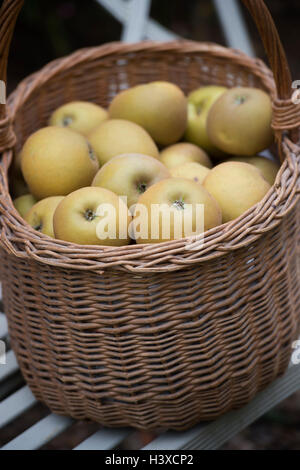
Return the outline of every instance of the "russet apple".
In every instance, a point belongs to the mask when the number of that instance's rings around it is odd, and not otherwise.
[[[184,94],[178,86],[169,82],[157,81],[149,83],[135,86],[121,92],[114,98],[109,107],[109,117],[115,119],[125,119],[136,123],[143,127],[152,137],[156,143],[166,146],[175,143],[181,139],[186,128],[187,120],[187,100]]]
[[[220,96],[224,94],[228,89],[222,86],[208,85],[210,86],[204,86],[191,92],[188,96],[188,122],[185,134],[185,140],[195,144],[202,148],[214,156],[219,157],[224,154],[214,146],[208,136],[206,127],[208,114],[212,106]]]
[[[171,177],[168,169],[158,160],[152,157],[141,154],[125,154],[115,157],[108,161],[97,173],[92,183],[92,186],[103,187],[113,192],[118,195],[127,197],[127,203],[129,208],[136,203],[140,196],[152,185],[163,179]]]
[[[166,167],[170,169],[188,162],[196,162],[201,164],[209,168],[212,168],[212,163],[209,157],[206,152],[197,146],[191,143],[181,142],[168,147],[161,151],[160,156],[160,160]]]
[[[56,209],[54,216],[54,232],[57,239],[83,245],[101,245],[120,246],[127,245],[130,240],[128,233],[128,227],[131,221],[127,206],[117,195],[107,189],[96,187],[86,187],[78,190],[66,196]]]
[[[212,196],[200,185],[190,180],[182,178],[169,178],[161,181],[150,187],[139,199],[134,213],[133,230],[137,243],[158,243],[203,233],[203,232],[221,224],[222,219],[221,210],[218,204]]]
[[[264,179],[260,171],[251,164],[240,162],[225,162],[213,168],[205,179],[203,185],[207,190],[218,202],[222,210],[223,222],[225,223],[237,218],[263,199],[271,187],[269,183]]]
[[[202,184],[207,175],[208,175],[210,171],[211,170],[206,167],[198,163],[194,162],[189,162],[171,169],[170,172],[172,177],[186,178],[192,180],[198,184]]]
[[[265,157],[261,156],[242,157],[236,156],[238,157],[233,157],[227,160],[230,161],[237,161],[247,163],[253,165],[260,170],[263,176],[268,183],[272,186],[274,183],[277,175],[280,168],[279,164],[275,161]]]
[[[272,105],[271,100],[268,94],[260,89],[252,88],[237,87],[230,90],[225,93],[213,104],[208,115],[207,124],[207,131],[210,139],[216,147],[229,154],[241,156],[251,156],[261,152],[270,146],[273,141],[273,132],[271,127],[272,117]]]
[[[24,218],[28,224],[32,226],[36,230],[40,232],[53,238],[54,237],[53,226],[53,216],[56,209],[59,204],[64,198],[63,196],[52,196],[39,201],[30,209],[27,213]]]
[[[37,200],[30,194],[26,194],[19,197],[13,200],[13,203],[15,207],[21,216],[24,218],[25,216],[32,207],[36,204]]]
[[[90,145],[87,141],[85,137],[67,128],[53,127],[47,127],[39,130],[30,136],[24,144],[21,155],[21,165],[24,178],[29,188],[31,194],[38,199],[59,195],[66,195],[77,189],[90,185],[99,167],[98,161]]]
[[[94,129],[104,121],[108,119],[108,112],[103,108],[93,103],[84,101],[74,101],[63,105],[54,111],[50,118],[49,123],[50,126],[55,126],[66,127],[86,136]]]
[[[132,122],[120,119],[112,119],[107,121],[106,121],[96,128],[89,136],[89,141],[97,156],[100,166],[104,164],[112,158],[118,155],[126,153],[138,153],[148,155],[157,158],[159,157],[158,149],[155,143],[149,134],[140,126]]]

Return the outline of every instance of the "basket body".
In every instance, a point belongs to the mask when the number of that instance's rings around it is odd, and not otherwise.
[[[145,271],[110,265],[103,272],[60,265],[26,257],[24,247],[14,254],[1,250],[1,266],[5,309],[8,319],[12,344],[24,376],[33,393],[55,413],[69,415],[78,419],[92,419],[108,426],[130,425],[142,429],[167,428],[183,430],[201,421],[213,419],[225,412],[244,405],[260,390],[285,371],[291,354],[291,344],[299,332],[300,291],[299,286],[300,265],[295,249],[300,236],[299,207],[298,195],[294,193],[292,203],[287,204],[287,212],[271,224],[258,224],[252,241],[222,248],[197,262],[191,257],[188,263],[159,270],[151,269],[151,263]],[[90,100],[106,106],[118,91],[127,87],[154,80],[168,80],[177,84],[186,92],[207,84],[257,86],[274,95],[274,84],[269,70],[261,63],[236,52],[213,45],[193,45],[188,42],[173,46],[138,46],[127,51],[119,44],[81,51],[70,57],[54,63],[21,84],[8,101],[14,117],[14,129],[18,139],[16,152],[29,134],[46,124],[51,112],[62,103],[76,99]],[[294,158],[292,172],[299,174],[298,159]],[[8,169],[11,157],[8,152],[4,157],[4,166]],[[32,252],[38,258],[38,250]]]

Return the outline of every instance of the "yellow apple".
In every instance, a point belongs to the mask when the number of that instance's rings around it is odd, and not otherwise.
[[[29,188],[31,194],[38,199],[59,195],[66,195],[77,189],[90,185],[99,167],[97,159],[86,139],[81,135],[67,128],[53,127],[47,127],[39,130],[30,136],[24,144],[21,155],[21,165],[24,178]]]
[[[200,185],[190,180],[182,178],[169,178],[161,181],[150,187],[139,199],[134,213],[133,230],[137,243],[157,243],[180,238],[183,238],[202,233],[221,224],[222,219],[221,210],[218,204],[210,194]]]
[[[64,198],[63,196],[52,196],[39,201],[30,209],[27,213],[24,218],[27,222],[30,225],[36,230],[40,232],[53,238],[54,237],[53,226],[53,216],[56,209],[59,204]]]
[[[128,229],[131,219],[126,204],[115,194],[107,189],[96,187],[82,188],[66,196],[56,209],[54,216],[54,232],[57,239],[83,245],[103,245],[120,246],[127,245],[130,240],[128,233]]]
[[[212,168],[212,163],[209,157],[205,151],[193,144],[182,142],[184,143],[178,143],[174,145],[168,147],[161,151],[160,156],[161,161],[166,167],[170,169],[188,162],[196,162],[201,164],[209,168]]]
[[[232,157],[227,161],[237,161],[246,163],[254,165],[258,169],[260,170],[263,176],[268,183],[272,186],[274,183],[277,175],[280,168],[279,164],[275,161],[268,158],[262,156],[242,157]]]
[[[227,91],[227,88],[220,86],[208,85],[210,86],[205,86],[191,92],[188,97],[188,122],[185,134],[185,140],[195,144],[202,148],[214,156],[219,157],[223,155],[223,153],[213,145],[207,134],[207,120],[208,114],[212,106],[218,99],[222,95]]]
[[[160,156],[156,145],[150,136],[141,126],[129,121],[118,119],[112,119],[103,123],[94,130],[89,136],[89,141],[97,156],[100,166],[101,166],[115,156],[126,153],[138,153],[148,155],[157,158]]]
[[[62,106],[55,110],[51,116],[49,121],[49,125],[54,126],[66,127],[86,136],[104,121],[108,119],[108,112],[103,108],[93,103],[84,101],[73,101]]]
[[[260,171],[251,164],[239,162],[225,162],[213,168],[205,179],[203,185],[207,190],[217,201],[222,209],[223,221],[225,223],[235,219],[262,200],[269,190],[271,186],[263,177]]]
[[[137,201],[142,193],[143,193],[152,185],[163,179],[171,177],[168,169],[158,160],[152,157],[141,154],[124,154],[115,157],[107,162],[97,173],[93,181],[92,186],[102,187],[111,191],[120,196],[126,196],[128,207],[131,208]]]
[[[271,127],[272,117],[272,104],[269,95],[260,89],[238,87],[230,90],[223,94],[214,104],[210,110],[207,121],[207,131],[210,139],[216,147],[229,154],[241,156],[252,156],[270,147],[273,141],[273,132]]]
[[[125,119],[136,123],[143,127],[152,137],[158,144],[166,146],[175,143],[181,139],[186,128],[187,120],[187,100],[184,94],[178,86],[169,82],[157,81],[146,84],[138,85],[123,91],[114,98],[109,107],[109,117],[115,119]]]
[[[189,162],[171,169],[170,172],[172,177],[181,178],[186,178],[192,180],[198,184],[202,184],[207,175],[208,175],[210,171],[211,170],[206,167],[198,163],[194,162]]]
[[[15,207],[21,216],[24,218],[25,216],[32,207],[36,204],[37,200],[30,194],[26,194],[19,197],[13,200],[13,203]]]

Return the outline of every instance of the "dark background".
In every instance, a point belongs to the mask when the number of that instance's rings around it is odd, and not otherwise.
[[[11,91],[22,78],[39,69],[52,59],[66,55],[79,48],[97,45],[120,39],[121,25],[103,8],[94,0],[25,0],[25,5],[18,21],[11,49],[8,74],[8,90]],[[152,0],[151,16],[159,22],[182,37],[202,41],[209,41],[226,44],[211,0]],[[286,50],[294,79],[300,79],[299,38],[300,0],[267,0],[266,2],[273,15]],[[254,24],[243,6],[244,15],[258,56],[264,58],[264,52]]]
[[[12,91],[19,81],[51,60],[68,54],[82,47],[93,46],[120,39],[121,25],[94,0],[26,0],[25,5],[18,21],[11,49],[8,73],[8,92]],[[225,449],[300,449],[300,393],[290,398],[278,408],[269,413],[226,445]],[[209,41],[226,44],[211,0],[152,0],[151,16],[174,32],[183,37],[201,41]],[[299,27],[300,19],[300,0],[266,0],[277,25],[288,57],[294,79],[300,79]],[[261,43],[249,14],[242,8],[258,57],[265,58]],[[60,437],[53,448],[68,448],[75,444],[69,432],[64,439]],[[36,417],[30,416],[34,420],[41,416],[40,410]],[[136,443],[142,435],[136,435]]]

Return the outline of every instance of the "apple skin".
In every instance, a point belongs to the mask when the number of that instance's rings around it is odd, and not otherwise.
[[[89,136],[90,132],[103,122],[108,119],[108,112],[103,108],[93,103],[84,101],[73,101],[62,106],[55,110],[51,116],[49,121],[49,125],[52,126],[66,127],[75,131],[85,136]]]
[[[128,227],[131,221],[131,216],[129,215],[127,206],[117,195],[107,189],[96,187],[82,188],[66,196],[56,209],[54,216],[54,232],[56,238],[62,240],[82,245],[98,245],[121,246],[129,244],[130,239],[128,233]],[[103,217],[97,214],[97,209],[102,204],[108,204],[114,207],[116,215],[116,221],[113,213],[109,216],[109,220],[116,223],[116,238],[100,239],[97,234],[97,226]],[[119,222],[119,217],[122,218],[122,223],[124,223],[126,229],[125,238],[121,238]]]
[[[185,134],[185,140],[199,146],[210,154],[216,157],[222,157],[224,154],[213,145],[207,133],[207,122],[208,114],[212,106],[218,99],[221,96],[228,90],[226,87],[210,85],[209,86],[205,86],[191,92],[188,97],[188,122]]]
[[[212,168],[212,163],[209,157],[206,152],[197,146],[193,144],[185,142],[181,142],[168,147],[161,151],[160,156],[161,161],[167,168],[171,169],[182,164],[190,162],[196,162],[201,164],[209,168]]]
[[[97,173],[92,183],[92,186],[102,187],[111,191],[120,196],[127,196],[127,203],[129,208],[136,204],[140,196],[152,185],[170,176],[168,169],[158,160],[152,157],[140,154],[124,154],[115,157],[106,163]]]
[[[172,177],[183,178],[189,179],[199,184],[202,184],[207,175],[208,175],[210,171],[211,170],[206,167],[198,163],[194,162],[189,162],[171,169],[170,172]]]
[[[163,230],[163,221],[167,220],[170,209],[174,207],[182,213],[181,220],[183,220],[184,214],[184,205],[189,204],[193,208],[190,214],[192,222],[192,230],[196,231],[196,204],[204,204],[204,231],[208,230],[221,224],[222,219],[221,210],[218,204],[212,196],[200,185],[190,180],[182,178],[169,178],[161,181],[150,187],[139,199],[134,215],[134,219],[133,223],[135,235],[139,244],[164,242],[170,240],[174,240],[176,236],[174,221],[174,217],[170,216],[170,238],[163,238],[162,228]],[[158,221],[158,238],[152,236],[151,223],[151,208],[153,204],[166,205],[160,214]],[[137,233],[136,229],[140,222],[142,224],[148,223],[148,236],[145,238],[137,238]],[[140,204],[146,207],[148,213],[139,214],[138,209]],[[185,233],[182,226],[181,238],[188,237],[194,233]]]
[[[240,157],[239,156],[228,159],[228,161],[237,161],[247,163],[253,165],[258,169],[259,169],[266,181],[272,186],[273,186],[277,175],[280,168],[279,164],[275,161],[265,157],[261,156],[245,157]]]
[[[54,238],[53,223],[53,216],[56,209],[59,204],[64,198],[63,196],[52,196],[39,201],[29,210],[23,219],[36,230],[50,237]]]
[[[27,194],[19,197],[13,200],[13,203],[16,209],[23,218],[36,203],[37,201],[31,194]]]
[[[30,136],[24,144],[21,154],[21,162],[22,172],[31,194],[39,200],[47,197],[59,195],[66,195],[77,189],[90,185],[99,167],[97,159],[86,139],[81,135],[67,128],[53,127],[47,127],[39,130]]]
[[[203,185],[207,190],[218,202],[222,210],[223,223],[236,219],[263,199],[271,187],[267,181],[263,177],[260,171],[255,167],[247,163],[239,162],[224,162],[214,167],[205,179]]]
[[[115,156],[126,153],[138,153],[148,155],[159,159],[159,154],[157,146],[149,134],[140,126],[132,122],[120,119],[112,119],[107,121],[106,121],[96,128],[89,136],[89,141],[97,156],[100,166],[104,165],[108,161]]]
[[[123,91],[114,98],[109,107],[109,116],[113,119],[125,119],[136,123],[143,127],[149,133],[156,143],[165,146],[178,142],[182,137],[185,131],[187,123],[187,100],[181,89],[173,83],[161,81],[158,81],[136,86]]]
[[[269,95],[260,89],[238,87],[230,90],[223,94],[212,106],[208,115],[207,124],[207,129],[208,135],[213,144],[223,151],[231,155],[246,156],[252,156],[262,151],[271,146],[274,138],[271,126],[272,118],[272,104]]]

